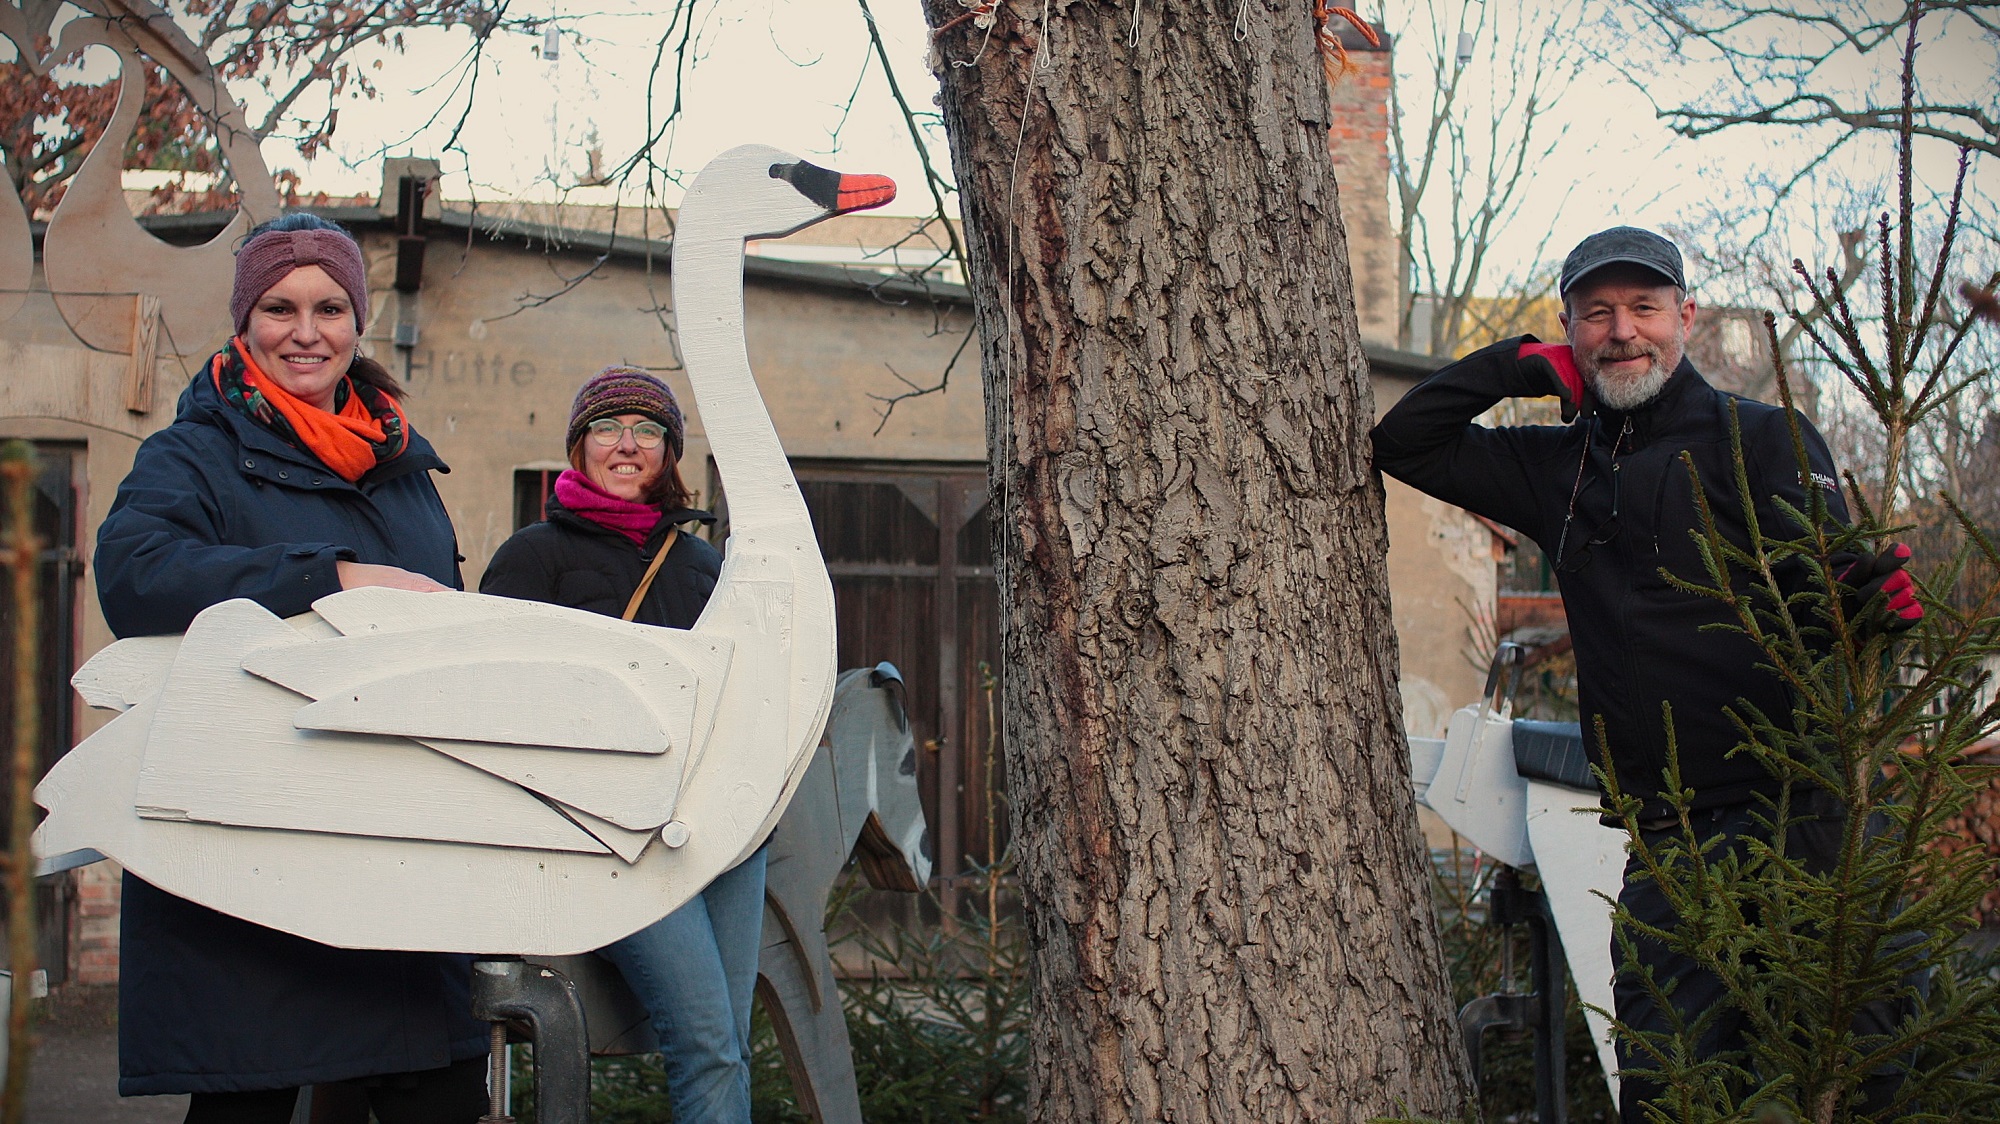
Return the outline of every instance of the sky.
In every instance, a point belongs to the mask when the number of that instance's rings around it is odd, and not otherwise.
[[[457,112],[423,129],[410,106],[439,103],[444,83],[414,97],[346,102],[334,154],[302,168],[311,187],[335,193],[378,190],[382,154],[440,156],[445,161],[447,198],[505,196],[586,203],[611,201],[612,188],[578,188],[591,174],[586,153],[594,144],[612,158],[636,150],[647,131],[646,91],[661,17],[654,13],[623,13],[597,6],[586,16],[560,0],[515,0],[509,16],[553,17],[564,31],[556,59],[540,57],[546,34],[499,34],[487,53],[474,109],[462,138],[464,158],[442,152]],[[685,84],[683,117],[655,150],[655,160],[684,174],[697,170],[709,157],[741,143],[765,143],[840,169],[889,175],[905,188],[891,213],[922,213],[926,199],[909,132],[869,54],[866,27],[857,5],[819,0],[732,0],[707,8],[696,35],[696,61]],[[933,85],[923,65],[924,29],[914,0],[875,0],[877,18],[902,80],[916,83],[918,108],[929,111]],[[399,80],[407,89],[438,75],[468,41],[463,32],[414,37],[409,53],[389,60],[376,79],[386,89]],[[284,141],[273,139],[264,150],[272,167],[301,166]],[[673,98],[669,75],[653,84],[662,110]],[[933,158],[948,165],[940,134]],[[670,205],[677,188],[663,183]]]
[[[480,65],[475,97],[465,97],[469,72],[458,64],[471,40],[467,31],[412,33],[406,53],[387,56],[372,74],[384,97],[344,100],[332,150],[308,163],[280,136],[265,143],[267,164],[301,171],[306,189],[337,195],[377,192],[384,155],[436,156],[444,162],[446,198],[519,198],[604,204],[620,189],[586,186],[593,147],[611,159],[636,150],[647,131],[646,89],[663,16],[637,0],[513,0],[508,17],[550,20],[539,32],[497,32]],[[1635,36],[1628,51],[1600,25],[1595,30],[1614,47],[1585,71],[1550,113],[1564,140],[1543,167],[1514,227],[1495,247],[1493,258],[1505,264],[1486,285],[1530,271],[1544,238],[1554,258],[1584,233],[1617,223],[1700,228],[1723,242],[1747,229],[1770,189],[1759,182],[1802,164],[1824,140],[1795,130],[1741,130],[1697,143],[1672,136],[1634,76],[1660,101],[1728,95],[1721,69],[1696,56],[1665,57]],[[717,0],[703,4],[681,118],[652,150],[670,177],[652,181],[660,204],[677,203],[679,177],[736,143],[764,142],[838,169],[889,174],[903,189],[885,213],[918,214],[930,209],[909,132],[870,53],[861,8],[851,0]],[[1776,240],[1813,259],[1812,246],[1831,244],[1827,227],[1852,223],[1856,195],[1882,200],[1889,153],[1878,143],[1849,153],[1798,195]],[[925,66],[926,35],[916,0],[870,0],[903,87],[919,110],[929,110],[935,83]],[[1927,83],[1990,98],[1995,67],[1992,43],[1975,36],[1939,34],[1924,54]],[[1404,35],[1396,57],[1408,104],[1421,105],[1423,19],[1466,0],[1400,0],[1382,18]],[[1920,167],[1931,185],[1949,183],[1951,154],[1933,144],[1919,149]],[[1856,63],[1834,79],[1881,85],[1891,72]],[[1978,189],[1999,192],[2000,162],[1975,165]],[[949,175],[949,159],[940,129],[927,132],[933,161]],[[670,75],[652,82],[662,107],[673,98]],[[544,57],[548,25],[561,29],[555,58]],[[1548,0],[1590,14],[1589,0]],[[1555,8],[1542,4],[1532,18],[1553,22]],[[625,201],[641,202],[645,192],[628,184]],[[1481,49],[1470,66],[1493,67]],[[462,152],[445,151],[455,128]]]

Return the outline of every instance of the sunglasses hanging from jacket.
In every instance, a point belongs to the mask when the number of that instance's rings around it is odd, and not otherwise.
[[[1612,448],[1610,466],[1611,510],[1609,515],[1573,553],[1569,552],[1567,545],[1585,470],[1588,463],[1592,430],[1587,432],[1583,451],[1558,544],[1555,568],[1558,573],[1569,574],[1580,572],[1590,563],[1593,548],[1608,544],[1616,538],[1620,529],[1620,464],[1618,460],[1624,442],[1631,432],[1631,419],[1627,417]]]

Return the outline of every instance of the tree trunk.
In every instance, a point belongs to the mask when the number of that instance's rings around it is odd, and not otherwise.
[[[1397,701],[1397,652],[1387,597],[1383,492],[1371,474],[1366,432],[1373,415],[1327,145],[1326,93],[1307,0],[1000,0],[989,32],[967,19],[940,35],[942,104],[970,233],[971,279],[981,331],[1003,612],[1008,779],[1033,958],[1032,1118],[1043,1121],[1356,1121],[1385,1113],[1459,1117],[1469,1090],[1434,925]],[[933,28],[967,11],[957,0],[924,0]]]

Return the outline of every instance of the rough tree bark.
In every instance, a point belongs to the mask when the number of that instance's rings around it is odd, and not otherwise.
[[[1388,608],[1382,492],[1367,463],[1372,406],[1327,145],[1326,96],[1308,0],[999,0],[990,29],[962,19],[939,36],[942,105],[971,239],[971,278],[982,337],[1003,611],[1008,775],[1033,957],[1032,1117],[1041,1121],[1361,1120],[1380,1114],[1460,1115],[1468,1085],[1436,939],[1397,703],[1397,651]],[[924,0],[933,28],[968,12],[958,0]]]

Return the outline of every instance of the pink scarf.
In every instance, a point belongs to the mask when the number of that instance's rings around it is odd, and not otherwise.
[[[572,469],[564,469],[553,486],[556,498],[565,509],[608,529],[621,533],[643,546],[662,517],[659,507],[618,498],[602,490],[584,474]]]

